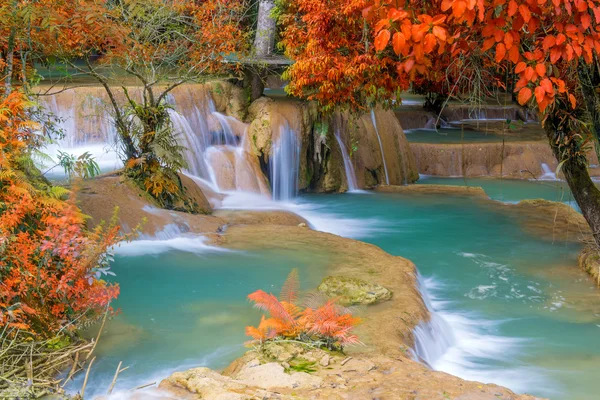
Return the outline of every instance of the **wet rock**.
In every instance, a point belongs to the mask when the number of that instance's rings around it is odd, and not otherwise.
[[[555,240],[577,242],[586,237],[591,237],[591,231],[583,215],[578,212],[567,204],[539,199],[533,200],[524,200],[515,205],[506,205],[506,209],[510,211],[512,217],[516,219],[523,227],[527,231],[544,239],[555,241]]]
[[[589,245],[583,249],[578,258],[578,263],[579,267],[591,276],[600,287],[600,251],[597,246],[593,245]]]
[[[341,276],[329,276],[322,281],[318,288],[319,291],[329,296],[338,298],[339,303],[343,305],[369,305],[388,300],[392,298],[392,292],[386,288],[378,284],[370,283],[360,279]]]
[[[289,399],[292,397],[286,396],[282,396],[278,393],[269,391],[237,381],[229,377],[224,376],[207,368],[196,368],[183,372],[177,372],[161,382],[159,389],[177,396],[176,398],[183,399],[198,399],[239,400],[262,399]]]

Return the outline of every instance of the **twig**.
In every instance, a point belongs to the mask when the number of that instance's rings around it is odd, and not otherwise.
[[[150,383],[139,386],[135,388],[131,389],[131,391],[134,391],[142,389],[147,387],[152,386],[156,384],[156,380],[155,382]]]
[[[110,395],[112,392],[116,383],[118,376],[120,373],[128,369],[130,367],[126,367],[122,369],[121,370],[122,361],[120,361],[116,370],[114,377],[108,390],[107,395]]]
[[[107,307],[101,324],[100,329],[92,347],[85,360],[87,361],[94,351],[102,333],[107,317],[108,313],[108,305]]]
[[[78,350],[75,354],[75,359],[72,367],[68,375],[61,387],[62,389],[66,385],[75,373],[78,366],[79,360],[79,352]]]
[[[89,375],[92,365],[95,360],[96,357],[93,357],[88,366],[85,376],[80,395],[83,400],[84,397],[85,389],[88,381]]]

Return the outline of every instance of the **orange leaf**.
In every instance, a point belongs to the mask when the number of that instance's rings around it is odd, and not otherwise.
[[[531,98],[533,94],[532,93],[531,89],[530,89],[526,87],[520,90],[519,93],[518,97],[518,101],[520,105],[525,105]]]
[[[514,41],[513,37],[511,33],[507,32],[504,36],[504,41],[506,49],[511,49],[513,45],[513,41]]]
[[[537,73],[540,77],[542,77],[546,76],[547,69],[546,68],[545,64],[541,63],[538,63],[535,69]]]
[[[435,36],[442,41],[444,41],[445,42],[447,37],[446,33],[446,29],[443,28],[438,26],[434,26],[432,31]]]
[[[538,104],[542,103],[546,95],[546,91],[543,87],[539,86],[535,88],[535,96],[538,103]]]
[[[453,10],[453,16],[456,18],[462,17],[467,9],[467,5],[466,1],[462,0],[455,0],[452,6]]]
[[[514,63],[514,64],[518,63],[520,58],[520,54],[518,46],[514,46],[510,49],[509,53],[509,57],[510,61]]]
[[[517,3],[515,0],[511,0],[509,3],[508,8],[508,16],[511,17],[515,15],[517,11],[518,7]]]
[[[375,49],[378,51],[382,51],[387,45],[390,39],[391,34],[389,30],[385,29],[380,31],[376,38],[374,43],[375,45]]]
[[[515,69],[515,73],[519,74],[520,73],[524,71],[527,67],[526,63],[525,62],[521,62],[517,64]]]
[[[496,47],[496,54],[495,58],[496,62],[500,63],[504,58],[506,54],[506,48],[504,44],[503,43],[499,43]]]
[[[553,86],[551,81],[550,80],[546,78],[547,79],[543,79],[540,83],[540,87],[541,86],[545,89],[546,93],[551,94],[554,92]]]
[[[399,32],[396,32],[393,37],[392,42],[393,48],[396,55],[400,55],[406,44],[406,39],[403,33]]]
[[[523,18],[524,22],[527,23],[529,22],[532,16],[528,6],[524,4],[523,4],[519,6],[519,12]]]
[[[428,54],[432,52],[437,42],[435,35],[434,35],[430,33],[425,36],[425,38],[423,44],[423,48],[424,52]]]
[[[529,81],[531,81],[533,78],[535,74],[535,72],[533,68],[531,67],[527,67],[525,71],[525,78]]]
[[[575,96],[573,94],[569,94],[569,100],[573,109],[577,108],[576,107],[577,102]]]

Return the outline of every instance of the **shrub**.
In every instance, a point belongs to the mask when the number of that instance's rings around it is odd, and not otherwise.
[[[27,110],[30,105],[22,94],[14,92],[0,102],[0,330],[9,332],[26,331],[37,337],[52,337],[60,331],[75,330],[75,323],[82,324],[96,318],[106,310],[111,300],[118,296],[119,286],[100,279],[100,274],[109,272],[107,266],[111,256],[106,251],[118,241],[118,227],[114,223],[106,229],[100,227],[92,231],[85,230],[84,216],[76,206],[73,200],[63,201],[49,194],[48,186],[44,187],[28,179],[24,165],[30,165],[31,152],[39,146],[39,138],[35,132],[36,125],[27,118]]]
[[[336,304],[334,299],[327,299],[317,294],[312,294],[305,299],[304,305],[298,305],[299,293],[299,284],[298,273],[295,268],[291,272],[283,286],[279,299],[272,294],[259,290],[249,295],[248,299],[255,303],[255,307],[269,313],[270,317],[262,316],[260,324],[256,327],[250,326],[246,327],[246,334],[261,343],[268,340],[295,340],[330,349],[341,349],[345,346],[360,343],[358,337],[352,333],[353,328],[360,323],[360,319],[352,316],[351,311]]]

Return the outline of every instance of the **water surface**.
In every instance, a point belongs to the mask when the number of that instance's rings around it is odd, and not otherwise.
[[[468,379],[497,383],[515,390],[558,399],[594,399],[597,388],[597,369],[600,365],[600,294],[593,284],[576,266],[577,245],[545,242],[524,232],[510,215],[476,199],[452,196],[372,193],[364,195],[321,195],[303,196],[302,201],[321,207],[317,211],[344,218],[364,218],[369,228],[375,223],[382,229],[369,229],[368,234],[358,238],[377,245],[390,253],[408,258],[414,262],[425,279],[424,288],[433,299],[434,306],[451,330],[453,346],[444,354],[432,361],[432,366]],[[555,199],[554,189],[536,185],[523,192],[510,184],[504,187],[515,201],[528,194]]]

